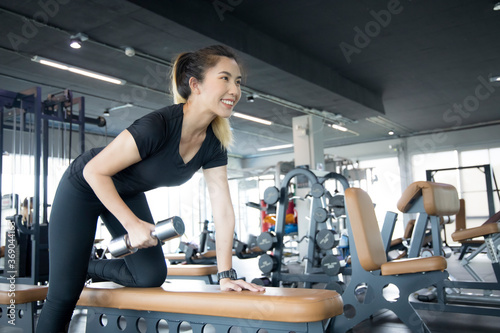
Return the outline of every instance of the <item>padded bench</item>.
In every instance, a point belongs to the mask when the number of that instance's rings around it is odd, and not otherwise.
[[[176,265],[168,265],[168,270],[167,279],[201,279],[205,280],[209,284],[214,284],[212,277],[212,275],[217,274],[217,265],[205,265],[183,264],[178,264]]]
[[[482,225],[477,227],[455,231],[452,235],[453,241],[461,242],[473,239],[479,237],[484,237],[484,243],[478,247],[475,251],[466,257],[461,262],[462,266],[467,270],[476,281],[482,282],[483,280],[470,265],[471,260],[477,256],[480,253],[486,249],[488,257],[491,261],[493,270],[497,279],[497,283],[500,283],[500,256],[498,250],[500,247],[500,222],[496,222],[492,223],[485,223]]]
[[[202,253],[199,253],[193,250],[186,253],[179,253],[165,254],[165,259],[169,260],[170,263],[175,264],[181,263],[196,264],[211,264],[209,265],[215,264],[216,258],[216,251],[212,250],[207,251]]]
[[[457,191],[455,187],[449,184],[437,183],[426,181],[416,181],[409,185],[403,193],[397,204],[398,209],[403,213],[418,213],[418,217],[415,224],[408,253],[409,258],[419,257],[426,234],[427,226],[430,222],[433,251],[433,255],[440,255],[444,254],[442,249],[441,230],[442,217],[455,215],[459,212],[460,204]]]
[[[48,288],[47,286],[42,286],[18,284],[0,283],[0,332],[3,332],[3,329],[9,327],[22,329],[22,332],[29,333],[34,332],[34,315],[36,314],[37,306],[36,302],[45,300]]]
[[[238,327],[244,332],[256,332],[260,329],[266,329],[268,333],[291,332],[308,332],[313,333],[324,332],[329,319],[343,313],[343,305],[341,297],[337,292],[329,290],[290,288],[277,288],[269,287],[263,292],[241,291],[243,292],[221,291],[218,285],[190,285],[167,283],[157,288],[133,288],[120,286],[109,282],[91,284],[83,290],[77,306],[83,308],[87,308],[87,332],[97,333],[102,332],[144,332],[147,326],[147,332],[156,332],[159,325],[166,322],[170,332],[178,332],[182,322],[189,322],[194,333],[201,333],[206,325],[210,324],[218,332],[228,332],[231,327]],[[138,328],[142,325],[142,331]]]

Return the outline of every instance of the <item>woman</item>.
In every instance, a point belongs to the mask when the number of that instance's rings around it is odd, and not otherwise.
[[[109,280],[126,286],[141,287],[158,287],[165,281],[167,270],[161,246],[151,235],[154,223],[143,192],[161,186],[176,186],[186,182],[202,166],[210,195],[216,231],[217,263],[221,289],[239,291],[246,289],[253,291],[263,291],[262,287],[239,280],[234,280],[232,265],[232,249],[235,217],[231,202],[227,178],[227,149],[232,139],[228,119],[240,97],[241,71],[235,55],[230,49],[222,46],[212,46],[193,52],[179,55],[174,64],[172,74],[172,90],[176,104],[151,113],[141,118],[117,136],[107,147],[92,149],[78,157],[70,166],[62,178],[53,202],[49,226],[50,256],[49,290],[37,327],[38,333],[57,333],[66,331],[75,306],[87,277],[97,280]],[[141,250],[122,259],[98,260],[89,262],[97,221],[100,216],[113,237],[128,233],[131,245]]]

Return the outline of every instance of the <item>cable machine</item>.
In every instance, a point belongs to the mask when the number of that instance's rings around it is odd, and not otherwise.
[[[9,215],[4,217],[0,234],[5,246],[5,253],[3,274],[0,278],[0,282],[4,282],[13,273],[16,277],[16,283],[32,284],[45,283],[48,279],[48,209],[50,205],[48,201],[49,171],[51,167],[49,159],[57,151],[58,159],[69,165],[71,159],[85,151],[85,123],[91,123],[101,127],[106,124],[104,118],[91,119],[85,117],[85,97],[73,97],[72,91],[68,90],[49,95],[47,99],[42,101],[40,86],[21,92],[13,92],[0,89],[0,146],[3,155],[9,156],[12,162],[11,171],[12,193],[2,195],[2,182],[9,181],[4,175],[4,157],[0,162],[0,197],[14,199],[2,205],[2,212],[8,211]],[[31,198],[23,201],[18,199],[19,176],[16,172],[27,169],[30,179],[32,176],[33,184],[30,193]],[[77,154],[72,154],[74,128],[78,130]],[[9,261],[9,252],[16,261]],[[32,186],[23,186],[25,191]],[[20,258],[26,254],[25,261]],[[26,240],[23,244],[22,239]]]

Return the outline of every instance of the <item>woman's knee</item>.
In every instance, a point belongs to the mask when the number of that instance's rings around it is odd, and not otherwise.
[[[158,287],[162,285],[165,281],[166,280],[167,272],[166,266],[160,267],[162,266],[158,267],[154,267],[156,268],[150,272],[141,274],[136,280],[137,287],[149,288],[154,287]]]

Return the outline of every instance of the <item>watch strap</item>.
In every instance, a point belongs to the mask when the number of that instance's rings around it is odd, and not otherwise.
[[[237,274],[235,270],[231,268],[230,270],[225,271],[217,273],[218,282],[219,281],[225,278],[229,278],[232,280],[236,280],[237,278]]]

